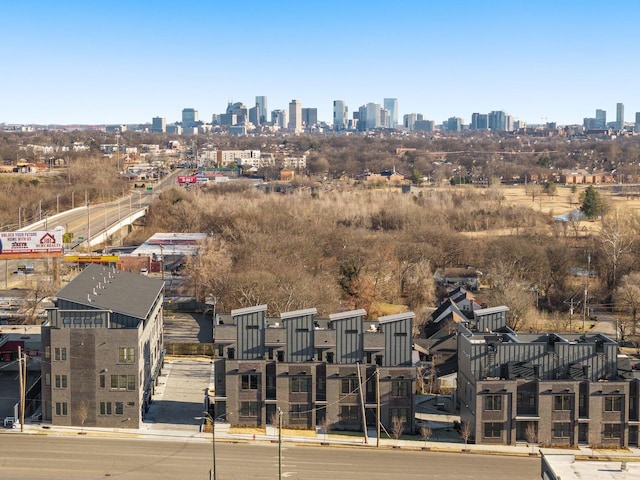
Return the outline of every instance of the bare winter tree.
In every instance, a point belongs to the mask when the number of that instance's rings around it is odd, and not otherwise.
[[[401,419],[396,417],[394,417],[392,424],[392,433],[395,439],[399,439],[403,433],[404,431],[405,426],[405,422]]]
[[[467,445],[469,440],[473,437],[473,428],[472,424],[468,421],[467,422],[466,420],[461,422],[460,429],[460,433],[461,437],[464,441],[465,445]]]
[[[426,443],[432,435],[432,433],[433,433],[431,428],[425,425],[420,428],[420,434],[425,443],[425,447],[426,447]]]

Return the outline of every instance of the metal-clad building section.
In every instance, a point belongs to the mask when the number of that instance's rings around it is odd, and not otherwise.
[[[232,309],[231,314],[236,325],[237,337],[237,358],[240,360],[251,360],[264,358],[265,347],[264,332],[266,323],[265,318],[267,305],[261,305],[259,306],[233,310]]]
[[[362,361],[363,355],[363,319],[366,314],[365,310],[356,310],[349,312],[345,312],[329,315],[331,326],[336,332],[336,354],[335,363],[342,364],[354,364]]]
[[[498,330],[507,325],[507,313],[510,309],[506,306],[498,306],[474,311],[474,315],[476,322],[476,328],[478,332],[493,332]]]
[[[409,366],[412,364],[411,354],[412,346],[412,322],[415,315],[412,311],[398,314],[380,317],[378,319],[383,334],[385,338],[385,352],[382,365],[386,367]]]
[[[312,309],[300,310],[281,314],[281,319],[286,331],[286,355],[285,360],[287,363],[312,361],[314,356],[314,320],[317,310],[313,307]]]

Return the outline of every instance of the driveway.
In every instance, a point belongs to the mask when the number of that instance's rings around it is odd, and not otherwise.
[[[149,410],[145,416],[142,429],[154,431],[169,430],[189,430],[197,432],[202,421],[195,418],[203,415],[205,393],[213,378],[213,365],[210,360],[168,359],[165,364]]]

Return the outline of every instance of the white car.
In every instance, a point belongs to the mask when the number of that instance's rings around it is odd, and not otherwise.
[[[9,416],[4,418],[4,427],[7,428],[17,428],[18,423],[16,421],[15,417],[11,416]]]

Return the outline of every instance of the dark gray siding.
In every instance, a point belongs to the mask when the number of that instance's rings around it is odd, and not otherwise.
[[[237,358],[240,360],[252,360],[264,358],[265,348],[265,319],[266,305],[263,309],[259,307],[231,311],[237,330]]]
[[[285,361],[289,363],[302,362],[313,360],[314,352],[314,314],[309,314],[282,319],[286,332],[286,354]]]
[[[380,326],[385,338],[385,351],[382,365],[386,367],[411,365],[412,331],[412,317],[411,317],[385,323],[381,322]]]
[[[333,327],[336,332],[336,363],[343,364],[354,364],[362,361],[363,355],[362,335],[363,325],[363,316],[354,316],[333,321]]]

